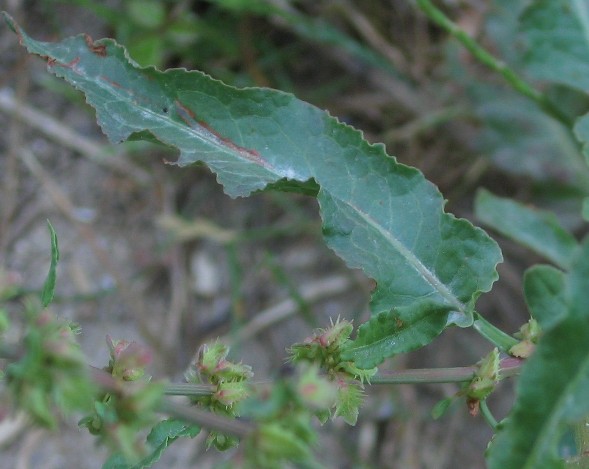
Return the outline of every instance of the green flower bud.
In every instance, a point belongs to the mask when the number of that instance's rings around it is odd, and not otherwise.
[[[216,391],[213,395],[213,399],[226,406],[231,407],[249,397],[250,393],[249,385],[242,381],[240,382],[223,382],[219,384]]]
[[[484,358],[478,363],[478,369],[475,373],[475,376],[468,386],[466,394],[472,400],[483,400],[493,391],[499,378],[499,352],[497,348],[495,348]]]
[[[298,380],[296,389],[298,395],[305,404],[315,409],[329,409],[335,402],[337,396],[338,388],[336,383],[319,374],[319,367],[312,365],[304,367],[300,379]]]
[[[521,339],[519,343],[511,347],[509,351],[509,354],[515,357],[522,358],[529,358],[532,354],[535,348],[535,346],[542,332],[538,323],[535,319],[532,318],[520,328],[519,332],[515,333],[514,337]]]
[[[334,417],[341,416],[348,425],[354,425],[356,424],[359,412],[359,408],[362,404],[364,395],[362,388],[357,384],[348,382],[344,380],[339,380],[339,388],[337,396],[336,407]]]
[[[111,337],[107,335],[106,339],[110,352],[111,359],[110,360],[108,370],[114,377],[119,378],[125,381],[134,381],[139,379],[144,376],[145,368],[151,361],[151,355],[148,349],[135,342],[129,342],[125,340],[119,340],[113,341]]]
[[[229,352],[229,348],[225,345],[217,341],[212,345],[205,344],[199,348],[197,356],[196,367],[199,372],[208,375],[213,375],[220,362],[224,361]]]

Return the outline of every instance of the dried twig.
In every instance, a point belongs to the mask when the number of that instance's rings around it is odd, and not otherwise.
[[[248,323],[243,326],[237,334],[234,340],[240,342],[248,339],[254,336],[263,330],[277,323],[286,319],[296,313],[299,309],[299,303],[292,299],[287,299],[259,313]],[[339,294],[347,290],[351,284],[349,277],[339,275],[329,277],[304,285],[300,289],[301,298],[306,302],[312,302],[335,295]]]
[[[90,160],[113,171],[120,173],[142,185],[148,184],[151,180],[151,176],[143,169],[134,165],[127,159],[123,158],[122,153],[107,145],[101,145],[81,135],[52,117],[20,102],[7,87],[0,90],[0,110],[25,122],[32,127],[39,130],[59,144],[78,152]]]

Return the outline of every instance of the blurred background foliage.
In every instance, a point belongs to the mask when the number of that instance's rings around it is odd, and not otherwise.
[[[45,0],[9,1],[6,8],[35,39],[53,40],[80,33],[117,39],[140,66],[195,68],[234,86],[264,86],[291,92],[363,131],[370,142],[383,142],[391,155],[422,170],[448,200],[447,210],[473,220],[472,199],[478,187],[554,211],[565,226],[580,234],[580,206],[589,191],[589,170],[573,133],[537,109],[477,61],[455,40],[427,20],[412,0]],[[364,317],[370,283],[349,272],[322,246],[315,204],[311,198],[268,192],[246,200],[228,201],[207,171],[201,168],[179,172],[159,163],[175,156],[165,149],[129,142],[123,145],[126,158],[155,177],[146,188],[94,166],[77,168],[80,160],[64,158],[58,149],[44,161],[81,210],[73,215],[94,220],[92,236],[80,231],[83,242],[68,241],[70,222],[54,222],[64,249],[63,274],[55,302],[68,312],[87,330],[86,322],[111,315],[121,302],[134,307],[149,325],[137,326],[143,339],[163,354],[162,369],[181,374],[201,340],[224,333],[236,334],[257,312],[285,298],[293,302],[300,321],[296,328],[261,334],[261,346],[252,353],[254,367],[280,368],[286,347],[306,335],[309,328],[327,324],[327,316]],[[426,386],[416,389],[400,388],[372,390],[363,419],[355,429],[336,427],[325,452],[330,467],[375,467],[434,468],[483,467],[482,454],[491,432],[461,409],[448,422],[432,422],[428,412],[436,401],[456,390],[450,386]],[[576,117],[589,111],[589,100],[572,81],[556,80],[540,67],[534,55],[534,37],[527,28],[531,5],[543,0],[439,0],[436,5],[486,48],[548,94],[568,116]],[[14,141],[3,137],[0,148],[9,156],[0,162],[3,185],[0,236],[0,273],[25,279],[18,289],[9,283],[12,299],[44,274],[33,255],[22,255],[32,225],[39,226],[31,245],[43,244],[45,208],[26,211],[46,181],[26,182],[27,174],[9,163],[18,154]],[[2,35],[0,88],[13,87],[22,100],[53,115],[82,134],[102,141],[89,108],[85,117],[63,111],[84,100],[79,94],[46,73],[25,68],[14,39],[4,28]],[[516,331],[527,316],[521,293],[521,272],[537,260],[507,240],[500,239],[506,261],[500,268],[501,279],[492,294],[483,298],[479,309],[506,331]],[[474,336],[459,337],[451,331],[422,351],[394,360],[393,367],[471,365],[489,350]],[[326,304],[311,304],[300,285],[343,271],[354,280]],[[68,259],[85,259],[76,249],[96,237],[95,258],[103,243],[109,256],[116,252],[124,266],[92,267],[82,278],[79,265],[68,270]],[[510,389],[493,397],[499,414],[510,406]],[[108,271],[86,289],[80,279]],[[16,121],[0,116],[0,123],[14,130]],[[219,277],[211,282],[193,280],[194,275]],[[19,189],[7,182],[21,179]],[[117,312],[114,319],[123,320],[126,313]]]
[[[442,190],[452,204],[459,202],[460,196],[500,174],[503,182],[502,193],[565,209],[561,216],[574,225],[574,216],[566,217],[570,209],[576,214],[580,197],[589,187],[589,172],[571,135],[483,67],[455,41],[429,22],[411,1],[353,1],[221,0],[199,1],[134,0],[98,2],[87,0],[47,0],[33,3],[59,37],[64,34],[64,12],[82,12],[103,25],[105,32],[127,46],[130,56],[141,65],[161,68],[182,67],[202,70],[219,79],[236,86],[267,86],[287,91],[332,112],[342,120],[365,131],[369,140],[384,142],[392,155],[423,170]],[[447,0],[439,3],[449,16],[481,43],[528,79],[547,78],[534,65],[532,41],[526,31],[526,16],[520,17],[529,1],[462,1]],[[569,83],[539,84],[569,116],[578,116],[589,108],[587,96]]]

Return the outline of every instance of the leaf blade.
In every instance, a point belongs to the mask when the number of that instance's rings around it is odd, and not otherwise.
[[[292,95],[274,90],[251,88],[241,90],[228,86],[201,73],[175,69],[161,72],[153,68],[141,68],[129,60],[123,47],[110,40],[93,41],[86,36],[71,37],[55,44],[36,42],[11,23],[30,52],[49,57],[49,71],[67,80],[86,94],[86,99],[96,110],[99,124],[110,140],[117,142],[146,131],[180,151],[178,165],[183,166],[203,161],[213,170],[229,196],[244,196],[280,181],[306,182],[315,181],[320,188],[319,197],[326,243],[351,266],[361,268],[378,282],[379,288],[371,305],[374,315],[400,306],[420,318],[423,300],[442,316],[432,319],[437,326],[429,332],[439,331],[438,324],[448,319],[463,326],[471,325],[474,302],[483,291],[488,291],[497,277],[495,267],[502,259],[498,246],[481,230],[444,212],[444,201],[437,189],[417,170],[401,164],[386,154],[382,145],[370,145],[360,132],[339,122],[324,111],[298,100]],[[373,266],[365,259],[368,245],[373,252],[390,253],[391,257]]]
[[[51,261],[49,270],[43,288],[41,295],[41,299],[43,307],[47,307],[52,301],[54,297],[55,289],[57,278],[57,266],[59,259],[59,251],[57,235],[51,223],[47,219],[47,223],[50,234],[51,244]]]
[[[573,236],[562,227],[553,213],[530,208],[510,199],[498,197],[485,190],[478,190],[475,202],[475,214],[484,224],[491,227],[505,236],[519,243],[563,268],[568,268],[574,258],[578,244]]]
[[[565,295],[565,274],[561,271],[551,266],[545,265],[536,265],[526,271],[524,275],[524,293],[526,302],[530,311],[541,327],[545,331],[549,329],[566,317],[567,313],[567,307]]]
[[[488,460],[490,469],[503,469],[564,468],[564,462],[558,451],[558,446],[564,433],[572,425],[584,419],[589,412],[589,401],[586,397],[589,390],[589,314],[586,307],[586,293],[589,288],[589,242],[584,242],[581,254],[566,278],[568,312],[567,316],[544,334],[540,340],[534,353],[524,366],[518,383],[516,402],[507,421],[498,432],[489,449]]]

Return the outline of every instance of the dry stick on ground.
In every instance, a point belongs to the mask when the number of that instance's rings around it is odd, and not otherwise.
[[[254,336],[263,330],[275,324],[288,318],[294,314],[299,310],[299,304],[294,300],[289,298],[259,313],[239,330],[233,340],[236,342],[242,342]],[[342,293],[349,289],[352,283],[349,277],[338,275],[318,280],[300,287],[300,293],[303,300],[310,303],[332,296]]]
[[[170,299],[166,314],[162,318],[162,342],[166,349],[167,355],[170,357],[174,356],[174,348],[178,343],[178,337],[180,337],[180,329],[182,325],[182,315],[186,310],[189,303],[189,289],[184,258],[186,254],[184,244],[180,243],[174,243],[169,249],[169,254],[168,273],[171,292]],[[164,182],[162,190],[163,198],[162,209],[163,213],[162,217],[173,217],[174,211],[174,203],[176,195],[170,186]]]
[[[2,182],[2,203],[0,209],[0,271],[5,263],[5,254],[9,245],[9,230],[17,205],[17,196],[19,188],[18,157],[18,152],[23,143],[23,123],[12,115],[8,129],[8,148],[6,157]],[[17,97],[15,101],[20,101],[24,100],[27,94],[29,86],[29,78],[27,74],[23,74],[24,76],[17,82]]]
[[[325,44],[318,44],[328,52],[329,58],[343,67],[353,77],[361,73],[363,81],[369,86],[384,93],[389,96],[406,111],[416,116],[421,116],[428,113],[437,108],[438,99],[432,96],[428,96],[423,88],[413,87],[403,80],[375,67],[358,67],[358,60],[348,52],[337,46]],[[277,14],[271,17],[272,23],[279,27],[283,28],[298,34],[294,25],[298,21],[294,20],[299,17],[303,23],[307,20],[299,11],[283,0],[268,0],[268,3],[293,19],[290,23]]]
[[[147,185],[151,180],[151,176],[143,169],[134,165],[119,152],[108,146],[99,144],[81,135],[52,117],[20,102],[7,87],[0,90],[0,110],[23,121],[28,125],[42,132],[47,136],[63,146],[78,152],[95,163],[123,175],[141,185]]]
[[[97,259],[116,281],[117,289],[127,306],[130,310],[140,332],[151,345],[159,351],[163,350],[160,337],[152,332],[145,321],[144,313],[147,309],[139,295],[132,293],[121,276],[116,266],[112,263],[109,253],[103,249],[97,239],[93,226],[89,223],[81,222],[75,215],[75,207],[53,178],[46,172],[33,153],[28,149],[22,148],[20,154],[22,160],[31,173],[36,177],[59,210],[76,228],[84,239],[88,242]]]
[[[391,63],[394,68],[405,74],[409,74],[410,70],[408,63],[403,54],[398,48],[384,38],[367,17],[350,2],[346,0],[338,2],[339,12],[351,23],[358,33],[373,49],[377,51]]]

